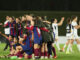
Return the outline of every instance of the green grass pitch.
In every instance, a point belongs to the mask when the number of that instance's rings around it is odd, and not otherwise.
[[[80,60],[80,52],[78,52],[77,47],[76,45],[72,45],[74,46],[72,47],[74,51],[75,52],[68,55],[69,54],[65,54],[65,52],[58,52],[56,48],[57,53],[57,57],[58,55],[57,59],[42,59],[45,60]],[[7,55],[9,54],[9,50],[3,51],[3,49],[5,45],[4,43],[2,44],[0,44],[0,56]],[[12,59],[4,58],[0,58],[0,60],[10,60]],[[64,45],[60,45],[62,49],[62,47]],[[26,59],[22,59],[20,60],[24,60]],[[32,60],[34,59],[29,59]],[[16,60],[18,60],[17,58]],[[40,58],[39,60],[41,60]],[[55,47],[56,47],[56,46],[55,45]]]

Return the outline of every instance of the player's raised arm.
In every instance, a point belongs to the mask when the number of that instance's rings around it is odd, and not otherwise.
[[[0,35],[1,35],[8,39],[8,36],[4,34],[3,35],[0,31]]]
[[[50,24],[52,23],[48,21],[47,21],[42,21],[47,23]]]
[[[63,24],[64,18],[65,17],[62,17],[60,23],[59,21],[58,26],[61,26]]]

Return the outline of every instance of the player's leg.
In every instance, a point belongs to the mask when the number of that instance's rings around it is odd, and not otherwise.
[[[74,36],[70,35],[66,38],[68,38],[68,45],[67,49],[66,54],[69,54],[69,49],[72,53],[72,46],[74,39],[73,41],[73,37]]]
[[[16,49],[13,56],[11,56],[11,59],[17,59],[15,58],[22,59],[23,55],[22,53],[21,53],[23,49],[22,48],[21,46],[16,46]]]
[[[69,52],[71,45],[71,39],[68,39],[69,44],[68,45],[66,52],[66,54],[67,54],[71,53]]]
[[[8,47],[8,40],[6,38],[6,44],[4,50],[5,51]]]
[[[31,59],[32,57],[33,49],[31,48],[27,50],[26,50],[24,54],[24,58],[27,59]]]
[[[45,48],[44,50],[45,46],[44,48],[45,43],[42,43],[41,50],[41,59],[44,59],[44,53],[45,51],[44,52]]]
[[[80,52],[80,43],[78,35],[75,35],[75,40],[77,43],[77,47]]]
[[[58,51],[60,51],[59,40],[58,42],[58,37],[55,38],[57,49],[58,47]]]
[[[15,52],[15,50],[12,46],[12,50],[10,52],[11,55],[13,56]]]
[[[4,52],[8,47],[9,46],[10,48],[10,43],[8,39],[6,39],[6,47],[5,45]]]
[[[24,53],[24,58],[27,59],[28,59],[28,54]]]
[[[45,52],[45,59],[49,58],[48,57],[48,52],[47,43],[45,43],[45,48],[44,46]]]
[[[69,44],[68,40],[64,45],[62,49],[64,53],[66,46]]]
[[[58,38],[58,34],[55,34],[55,39],[56,45],[58,49],[58,51],[62,51],[60,49]]]
[[[27,59],[31,59],[32,57],[32,50],[26,50],[24,54],[24,58]]]
[[[52,58],[52,44],[51,46],[52,42],[48,42],[47,44],[48,50],[48,58]]]
[[[36,42],[36,44],[34,44],[34,53],[35,59],[38,59],[39,57],[39,46]]]
[[[41,57],[41,45],[39,45],[39,57]]]
[[[52,51],[54,54],[53,58],[57,58],[56,51],[54,45],[54,43],[52,43]]]
[[[54,55],[53,58],[57,58],[56,51],[54,45],[54,44],[56,37],[55,33],[53,33],[53,40],[51,44],[52,47],[52,51]]]
[[[72,37],[71,41],[71,45],[70,50],[72,52],[74,52],[72,48],[74,40]]]
[[[76,39],[77,45],[77,47],[80,53],[80,43],[79,39]]]
[[[68,46],[69,42],[68,40],[69,38],[68,34],[67,36],[66,34],[67,40],[62,49],[64,53],[66,46]]]

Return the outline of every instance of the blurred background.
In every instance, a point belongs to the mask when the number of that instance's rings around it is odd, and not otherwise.
[[[23,10],[21,11],[26,10],[28,10],[31,11],[29,10],[33,11],[31,10],[37,11],[35,10],[41,11],[45,10],[56,11],[80,11],[79,5],[80,7],[80,0],[0,0],[0,10],[10,10],[8,11],[14,10],[18,11],[19,10]]]
[[[66,20],[67,18],[73,16],[71,15],[75,15],[79,17],[78,20],[80,20],[80,0],[0,0],[0,22],[4,23],[6,15],[7,16],[12,16],[17,17],[27,14],[34,14],[36,16],[47,16],[47,19],[50,20],[53,18],[57,18],[59,22],[62,16],[63,17],[64,15],[65,19],[65,20],[62,26],[60,27],[59,28],[59,36],[65,36],[66,34]],[[0,27],[0,31],[4,33],[4,29],[1,25]],[[80,36],[80,30],[77,31],[79,31],[78,33]],[[1,40],[3,41],[5,39],[3,38],[4,39],[0,39]],[[2,36],[0,36],[0,38],[2,38]]]

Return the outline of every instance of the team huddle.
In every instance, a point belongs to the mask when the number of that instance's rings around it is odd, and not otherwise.
[[[5,48],[3,49],[6,50],[9,44],[10,50],[10,54],[7,56],[10,57],[12,59],[16,58],[21,59],[24,57],[26,59],[31,59],[31,58],[35,59],[39,59],[39,58],[43,59],[46,58],[44,59],[53,58],[57,58],[56,51],[54,46],[54,42],[56,42],[56,45],[58,49],[58,51],[65,51],[65,47],[68,46],[66,52],[66,54],[69,54],[71,50],[71,52],[73,52],[72,47],[74,39],[77,43],[78,50],[80,51],[80,43],[79,38],[77,33],[77,29],[80,29],[80,21],[78,26],[77,22],[77,18],[79,17],[75,16],[71,17],[73,18],[69,18],[67,19],[66,32],[67,41],[62,50],[61,48],[60,48],[58,40],[58,26],[61,26],[63,23],[65,18],[63,16],[61,19],[59,23],[57,23],[57,19],[55,18],[50,21],[52,22],[48,21],[47,22],[46,16],[44,17],[30,15],[27,15],[17,18],[12,17],[8,16],[6,16],[6,21],[4,22],[4,26],[2,27],[6,28],[3,30],[5,30],[5,34],[2,34],[0,31],[0,34],[6,38],[7,39],[7,43]],[[2,25],[1,22],[0,25]],[[54,53],[54,57],[53,55]]]

